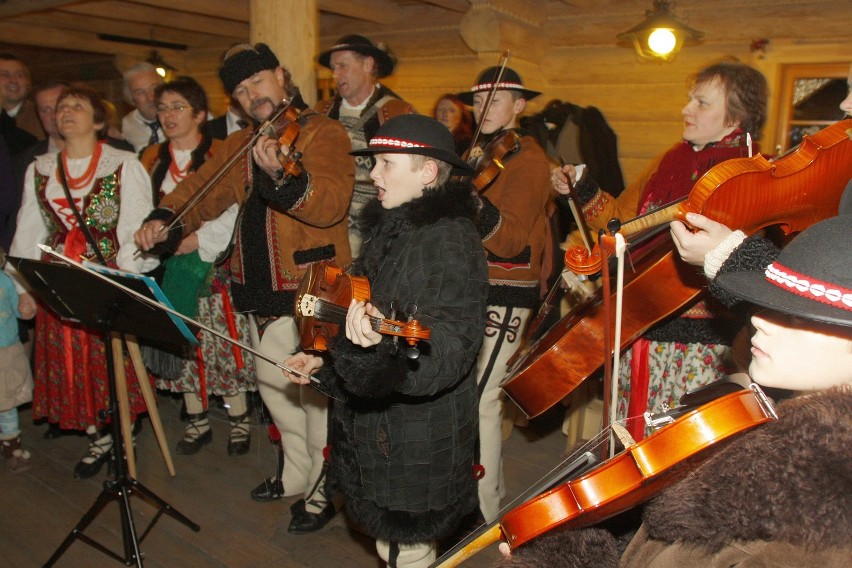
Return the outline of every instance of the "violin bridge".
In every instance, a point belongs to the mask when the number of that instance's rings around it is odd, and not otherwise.
[[[625,427],[615,421],[612,425],[612,429],[625,449],[627,449],[635,445],[636,442],[629,432]]]
[[[298,315],[302,317],[314,317],[317,299],[316,296],[309,294],[303,294],[298,300],[297,305]]]

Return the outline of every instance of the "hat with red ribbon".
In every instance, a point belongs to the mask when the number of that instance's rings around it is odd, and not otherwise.
[[[722,273],[717,278],[717,283],[728,292],[755,304],[777,311],[806,319],[844,326],[852,326],[852,247],[849,242],[852,231],[852,215],[841,215],[813,225],[805,230],[790,242],[764,271],[751,271]]]

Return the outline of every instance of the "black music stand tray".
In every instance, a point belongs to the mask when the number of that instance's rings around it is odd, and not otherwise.
[[[108,413],[113,441],[112,463],[116,477],[104,481],[104,488],[94,503],[71,532],[43,566],[52,566],[77,538],[110,557],[129,566],[143,567],[139,545],[164,513],[198,533],[200,527],[129,475],[125,461],[125,450],[119,424],[115,382],[115,367],[110,340],[112,331],[180,344],[187,343],[186,336],[180,332],[166,312],[150,306],[107,282],[79,268],[64,264],[9,257],[9,261],[25,276],[34,293],[60,317],[103,331],[110,393]],[[83,532],[113,499],[119,502],[124,553],[123,557],[88,536]],[[138,537],[129,498],[134,495],[140,497],[158,510],[142,534]],[[146,283],[136,278],[109,275],[109,278],[152,299],[154,296]]]

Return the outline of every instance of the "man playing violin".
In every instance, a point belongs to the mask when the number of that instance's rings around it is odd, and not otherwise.
[[[506,362],[517,349],[526,323],[539,302],[541,272],[547,234],[545,208],[551,196],[548,178],[549,164],[544,152],[532,137],[518,131],[518,121],[528,101],[541,93],[525,88],[518,74],[509,68],[492,67],[482,72],[471,89],[458,95],[462,101],[473,106],[474,119],[481,124],[481,136],[470,153],[469,161],[482,157],[477,169],[480,173],[496,159],[503,164],[495,180],[484,187],[479,187],[482,206],[480,211],[479,230],[487,253],[490,281],[486,335],[477,363],[477,381],[479,386],[480,474],[479,488],[480,510],[486,520],[492,520],[500,508],[500,499],[505,491],[502,481],[502,427],[503,403],[499,387],[507,371]],[[497,146],[510,147],[496,156]],[[499,75],[501,80],[494,91],[494,84]],[[484,105],[490,97],[487,113]]]
[[[602,529],[572,530],[568,524],[514,550],[501,567],[553,566],[612,566],[633,567],[702,566],[847,566],[852,553],[848,535],[852,532],[852,493],[848,490],[852,482],[852,424],[848,418],[852,412],[852,248],[848,246],[848,236],[852,231],[852,216],[844,214],[815,224],[798,235],[767,267],[756,270],[726,271],[724,266],[714,283],[728,294],[755,305],[749,375],[758,384],[800,393],[778,406],[778,418],[726,444],[687,477],[658,496],[645,508],[642,526],[622,553],[611,535]],[[508,556],[508,547],[501,543],[501,550]]]
[[[295,175],[284,173],[282,164],[288,161],[289,147],[282,148],[277,138],[261,135],[250,152],[229,170],[217,185],[169,231],[162,230],[175,211],[188,201],[254,133],[248,127],[227,137],[220,151],[168,194],[134,236],[139,250],[148,251],[157,243],[164,243],[166,250],[173,250],[182,237],[198,229],[203,222],[217,217],[235,202],[241,207],[235,231],[233,252],[230,257],[231,287],[236,310],[250,314],[253,347],[281,361],[298,350],[298,333],[293,316],[295,292],[309,263],[331,259],[343,267],[351,262],[346,220],[354,178],[354,168],[348,136],[340,124],[306,108],[290,78],[268,46],[237,45],[226,54],[220,75],[226,90],[256,122],[265,121],[285,97],[302,113],[285,126],[297,125],[294,151],[302,155]],[[261,360],[257,365],[258,389],[282,437],[285,455],[283,471],[266,480],[251,492],[254,500],[269,501],[286,496],[305,494],[292,509],[294,514],[288,530],[295,533],[309,532],[325,526],[335,509],[325,495],[322,475],[327,434],[327,398],[311,388],[301,388],[283,381],[275,366]]]
[[[366,533],[377,539],[377,552],[392,567],[426,568],[436,557],[435,541],[453,534],[462,518],[475,510],[477,498],[473,471],[477,400],[474,365],[484,332],[488,279],[485,255],[475,222],[479,203],[467,184],[451,182],[451,174],[469,174],[470,168],[455,154],[453,137],[444,126],[430,117],[408,114],[389,119],[377,132],[368,147],[353,153],[375,156],[376,163],[371,173],[378,195],[364,210],[369,229],[360,257],[353,263],[351,274],[368,277],[372,291],[370,303],[351,301],[346,315],[345,330],[329,342],[328,358],[302,352],[285,361],[287,366],[306,373],[318,371],[317,378],[334,393],[332,450],[329,465],[329,485],[344,492],[348,516]],[[373,329],[370,318],[402,319],[395,305],[431,330],[430,338],[419,346],[419,356]],[[307,385],[306,378],[290,374],[291,382]]]
[[[402,100],[391,90],[378,80],[392,74],[397,60],[383,44],[376,45],[367,38],[359,35],[347,35],[338,39],[333,46],[319,55],[318,60],[321,65],[331,69],[337,92],[333,98],[321,101],[316,106],[317,111],[341,122],[349,134],[353,150],[364,149],[382,123],[397,115],[415,112],[412,106]],[[349,215],[349,235],[353,258],[358,256],[362,242],[364,227],[360,219],[360,212],[366,204],[375,198],[376,191],[369,174],[374,162],[370,156],[358,156],[355,161],[356,165],[355,184]]]

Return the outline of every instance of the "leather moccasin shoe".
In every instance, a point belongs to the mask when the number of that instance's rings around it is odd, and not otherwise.
[[[192,438],[188,438],[186,437],[178,441],[176,448],[176,453],[180,455],[193,455],[199,452],[203,446],[210,444],[212,442],[213,434],[211,429],[196,437]]]
[[[266,479],[250,492],[251,498],[256,501],[261,502],[268,502],[280,499],[284,496],[284,487],[283,482],[272,477]]]
[[[305,534],[317,531],[324,527],[334,516],[336,511],[333,504],[329,503],[320,513],[310,513],[305,510],[305,502],[303,498],[294,503],[291,507],[292,518],[288,527],[288,532],[292,534]]]

